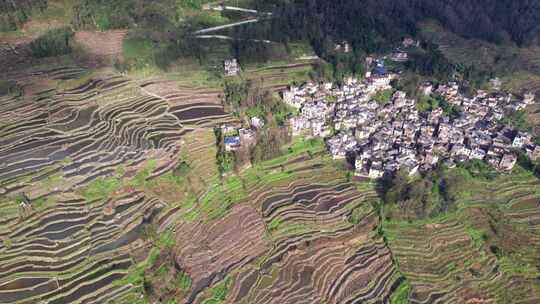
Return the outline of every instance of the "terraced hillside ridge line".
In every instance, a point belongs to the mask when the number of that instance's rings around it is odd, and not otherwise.
[[[146,232],[150,226],[161,233],[174,225],[178,214],[176,197],[160,197],[153,181],[172,172],[181,160],[188,162],[198,175],[192,184],[194,194],[203,193],[203,189],[216,177],[214,127],[233,118],[220,107],[219,92],[205,88],[191,89],[177,88],[164,98],[154,97],[143,91],[144,83],[106,72],[88,75],[87,70],[74,66],[44,69],[30,69],[6,74],[8,79],[29,88],[21,96],[5,95],[0,97],[0,268],[0,303],[110,303],[137,292],[139,286],[133,283],[119,284],[119,280],[124,280],[149,254]],[[78,83],[65,89],[65,83]],[[192,98],[200,93],[200,99]],[[192,156],[188,151],[198,152]]]
[[[181,225],[176,227],[176,231],[182,231],[178,235],[177,240],[176,261],[179,266],[190,275],[193,281],[192,293],[188,298],[188,302],[193,301],[197,294],[209,285],[215,278],[223,278],[226,273],[250,263],[269,249],[270,245],[264,236],[265,227],[262,219],[253,208],[246,206],[239,206],[233,208],[230,214],[221,220],[211,224]]]
[[[491,181],[477,182],[482,186],[475,187],[476,191],[465,202],[459,202],[461,208],[456,212],[425,222],[412,223],[397,221],[384,222],[384,227],[390,248],[399,265],[401,271],[411,284],[410,303],[486,303],[493,302],[510,303],[519,298],[518,303],[535,303],[540,301],[537,278],[537,265],[540,249],[540,238],[538,234],[540,225],[538,221],[540,198],[536,192],[540,181],[530,173],[518,168],[514,173],[500,176]]]
[[[197,128],[207,127],[211,129],[214,125],[231,118],[218,103],[209,104],[189,99],[192,93],[181,96],[182,92],[172,97],[166,96],[167,101],[146,95],[136,84],[125,78],[114,76],[106,76],[101,78],[92,79],[76,88],[60,92],[53,91],[49,92],[36,102],[30,98],[21,100],[4,97],[0,100],[2,106],[0,117],[5,117],[4,124],[0,126],[2,134],[0,153],[0,162],[3,166],[0,175],[0,184],[11,192],[14,184],[28,174],[34,172],[43,172],[54,167],[61,166],[62,174],[74,186],[83,185],[98,177],[106,176],[115,172],[115,166],[122,164],[133,167],[152,156],[159,156],[170,163],[176,160],[180,148],[179,141],[183,136]],[[80,70],[63,69],[61,74],[56,75],[57,71],[34,72],[34,75],[52,77],[64,77]],[[63,160],[69,159],[69,164]]]
[[[376,231],[379,221],[378,216],[370,203],[378,199],[373,185],[367,184],[360,188],[345,179],[344,173],[338,170],[327,155],[318,152],[325,148],[322,144],[301,148],[293,145],[292,153],[247,169],[235,176],[227,177],[201,196],[188,208],[179,210],[180,223],[174,227],[177,234],[176,262],[193,280],[192,288],[184,299],[185,303],[206,303],[214,301],[218,290],[223,303],[388,303],[391,296],[404,279],[393,263],[392,254]],[[311,151],[312,157],[308,157],[307,149]]]
[[[79,197],[66,198],[58,197],[56,204],[21,221],[3,225],[0,238],[10,240],[10,246],[0,245],[0,303],[72,303],[86,299],[85,303],[103,303],[104,299],[113,299],[116,293],[130,288],[130,286],[111,286],[112,281],[121,278],[127,274],[127,270],[134,262],[129,255],[142,245],[137,232],[144,226],[143,218],[160,205],[138,193],[126,196],[119,200],[112,212],[103,212],[107,205],[104,201],[89,202]]]

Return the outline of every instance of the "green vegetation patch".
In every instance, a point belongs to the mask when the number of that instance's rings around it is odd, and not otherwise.
[[[94,180],[78,191],[86,200],[90,201],[98,199],[102,199],[110,197],[115,192],[125,187],[134,187],[143,189],[151,183],[147,179],[150,175],[157,165],[157,161],[152,159],[147,161],[143,168],[139,170],[139,171],[132,179],[128,180],[121,179],[117,177],[102,177]],[[125,169],[120,166],[117,173],[121,173]]]
[[[107,178],[99,178],[93,181],[87,186],[80,190],[80,192],[84,198],[88,201],[92,201],[98,199],[106,198],[110,196],[114,192],[118,190],[122,185],[120,180],[114,177],[109,177]]]
[[[210,298],[207,299],[201,303],[205,304],[219,304],[224,303],[225,300],[228,294],[230,288],[232,284],[232,280],[230,278],[226,278],[226,279],[215,285],[211,288],[209,290]]]
[[[473,242],[476,248],[480,249],[483,245],[487,239],[487,234],[484,232],[478,229],[473,227],[472,225],[468,225],[465,229],[466,232],[469,236]]]
[[[71,42],[75,33],[68,27],[64,27],[50,30],[30,43],[30,46],[33,56],[39,58],[63,55],[68,54],[72,52]]]
[[[153,42],[149,39],[141,37],[130,37],[132,38],[125,39],[123,43],[123,56],[126,63],[128,65],[132,68],[142,68],[150,65],[155,63],[154,58],[154,48],[156,47]]]
[[[273,123],[279,126],[283,126],[286,122],[287,118],[291,116],[294,110],[281,101],[281,99],[269,92],[264,90],[262,80],[246,80],[239,78],[225,80],[225,99],[228,106],[239,116],[256,117],[264,119],[266,123]]]
[[[505,116],[501,121],[504,125],[507,125],[516,128],[520,130],[527,131],[531,129],[531,125],[528,123],[527,119],[527,115],[526,111],[522,110],[518,110],[520,111],[515,111]]]
[[[74,18],[72,23],[76,28],[83,29],[96,29],[102,31],[119,28],[125,28],[132,24],[135,11],[137,0],[81,0],[74,8]]]
[[[190,289],[192,284],[192,278],[186,273],[182,271],[177,274],[177,284],[176,284],[181,290],[186,291]]]
[[[394,94],[394,90],[392,89],[387,89],[389,90],[384,90],[377,92],[375,96],[372,99],[377,102],[377,103],[382,105],[385,104],[389,103],[391,100],[392,95]]]
[[[200,209],[210,220],[223,217],[234,204],[246,199],[248,194],[247,189],[243,186],[244,184],[240,177],[236,176],[230,176],[223,179],[221,183],[215,187],[212,188],[204,198],[200,201]]]
[[[147,161],[145,165],[135,176],[135,177],[126,183],[126,185],[136,187],[144,187],[147,181],[147,179],[150,175],[157,165],[157,161],[153,159]]]
[[[447,168],[442,165],[435,170],[422,175],[409,176],[407,172],[398,171],[394,177],[381,181],[381,186],[384,191],[383,197],[385,205],[385,215],[386,219],[396,218],[414,220],[433,218],[450,211],[455,211],[459,204],[462,204],[477,195],[484,187],[484,183],[492,181],[498,177],[499,173],[483,161],[473,160],[461,163],[455,168]]]
[[[371,205],[366,202],[364,202],[358,206],[353,209],[348,219],[349,222],[355,225],[359,224],[367,215],[371,213],[373,209]],[[357,205],[351,203],[347,205],[347,207],[351,206],[355,206]]]
[[[53,206],[56,204],[56,200],[53,197],[49,196],[45,198],[39,198],[32,202],[32,206],[35,211],[37,211],[45,209],[48,207]]]
[[[325,145],[323,139],[313,138],[305,140],[303,137],[298,137],[289,145],[282,148],[283,155],[261,163],[261,166],[265,167],[274,166],[285,163],[289,160],[293,159],[303,154],[313,155],[315,153],[324,150]]]
[[[411,292],[412,287],[411,287],[410,283],[406,280],[404,280],[394,292],[391,296],[390,300],[390,304],[408,304],[409,302],[409,295]]]
[[[438,95],[434,96],[420,96],[416,104],[417,110],[421,112],[430,112],[436,109],[440,108],[443,110],[443,114],[449,118],[454,119],[460,116],[461,114],[460,108],[447,102],[446,99]]]
[[[0,80],[0,96],[5,95],[13,95],[18,97],[22,96],[24,92],[22,87],[17,84],[16,82],[12,81],[4,80]]]
[[[121,279],[114,282],[115,285],[120,286],[124,286],[130,284],[134,285],[139,292],[142,292],[145,278],[145,271],[155,263],[158,258],[160,254],[160,250],[157,248],[152,248],[149,254],[145,260],[131,267],[128,275]]]
[[[156,244],[161,250],[169,249],[173,249],[176,243],[175,235],[172,231],[168,230],[159,235],[159,237],[157,237]]]
[[[270,233],[277,231],[282,223],[282,219],[278,217],[277,217],[273,219],[272,220],[269,224],[267,228]]]

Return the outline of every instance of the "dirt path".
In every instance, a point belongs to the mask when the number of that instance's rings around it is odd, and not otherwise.
[[[200,30],[194,32],[194,34],[200,34],[217,31],[224,29],[230,28],[246,24],[259,22],[259,19],[257,18],[253,19],[250,19],[238,22],[233,23],[209,28]]]

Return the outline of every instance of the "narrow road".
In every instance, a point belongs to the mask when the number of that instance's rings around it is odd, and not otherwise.
[[[219,11],[223,11],[227,10],[232,11],[236,11],[254,14],[258,14],[271,15],[271,13],[261,12],[260,12],[256,10],[243,8],[238,7],[221,5],[213,6],[210,5],[207,9],[210,10]]]
[[[248,39],[238,39],[223,35],[198,35],[194,37],[196,38],[203,39],[212,39],[231,40],[244,41],[257,42],[266,43],[268,44],[272,42],[270,40],[266,40]]]
[[[224,29],[238,26],[246,24],[259,22],[259,19],[257,18],[253,19],[251,19],[234,23],[218,26],[200,30],[194,32],[195,35],[202,34],[217,31]]]

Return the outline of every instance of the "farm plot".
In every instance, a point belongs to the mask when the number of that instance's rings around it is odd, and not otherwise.
[[[39,212],[35,212],[19,221],[12,221],[3,225],[0,236],[4,241],[0,248],[0,303],[69,303],[85,301],[85,303],[101,303],[129,290],[132,286],[112,287],[111,283],[127,274],[127,269],[134,263],[130,253],[141,249],[140,231],[144,228],[145,220],[159,205],[154,201],[146,198],[140,193],[132,193],[111,201],[100,200],[91,202],[75,195],[62,195],[48,197],[55,200],[54,204]]]
[[[76,88],[61,91],[51,90],[25,98],[1,97],[2,106],[0,117],[6,118],[0,128],[2,136],[2,148],[0,148],[0,163],[3,169],[0,175],[0,185],[9,195],[22,185],[17,182],[32,173],[39,172],[37,179],[42,178],[47,169],[61,167],[62,174],[75,186],[87,183],[95,178],[113,174],[117,165],[124,165],[128,171],[150,157],[160,159],[157,170],[167,167],[178,160],[181,138],[197,128],[211,128],[218,122],[230,120],[230,115],[224,112],[222,107],[215,103],[210,107],[195,100],[184,102],[180,98],[181,91],[173,97],[148,94],[134,82],[118,76],[111,75],[89,80]],[[80,70],[72,69],[64,69],[60,71],[33,72],[44,77],[67,77]],[[191,93],[187,97],[197,95],[196,91]]]
[[[227,303],[368,303],[389,302],[391,296],[404,279],[393,263],[391,253],[375,230],[379,220],[371,204],[378,199],[372,184],[365,184],[359,189],[347,179],[339,164],[335,163],[322,153],[324,146],[317,142],[297,142],[282,156],[247,169],[235,176],[229,176],[218,182],[200,197],[183,206],[180,210],[179,222],[175,227],[177,248],[175,252],[176,261],[180,268],[193,279],[191,289],[179,301],[187,303],[210,303],[217,300]]]
[[[537,191],[540,180],[521,168],[517,168],[512,174],[502,175],[493,180],[475,181],[474,190],[458,203],[458,210],[433,219],[410,222],[402,221],[385,221],[383,227],[390,248],[400,266],[401,271],[411,284],[410,303],[481,303],[485,302],[510,303],[517,299],[522,303],[534,303],[540,300],[540,291],[536,280],[539,269],[540,248],[539,225],[540,198]]]
[[[144,84],[121,76],[103,73],[88,75],[85,70],[77,67],[65,67],[53,69],[35,70],[9,74],[8,79],[26,87],[25,94],[0,96],[0,225],[0,303],[104,303],[122,301],[140,287],[131,280],[131,270],[148,257],[150,241],[147,234],[148,229],[167,229],[174,221],[175,208],[167,198],[176,197],[177,188],[169,188],[168,196],[162,197],[157,193],[157,181],[163,176],[170,175],[181,162],[187,162],[197,178],[193,184],[198,190],[192,193],[202,193],[210,179],[216,178],[214,125],[231,119],[213,98],[212,109],[220,114],[217,118],[212,111],[195,111],[189,115],[189,121],[182,121],[171,107],[205,108],[204,102],[195,98],[199,91],[190,91],[185,100],[170,100],[144,90]],[[38,89],[33,85],[43,80],[48,82]],[[174,93],[185,94],[180,89]]]
[[[261,81],[264,89],[274,91],[278,91],[285,88],[293,82],[301,83],[310,79],[310,71],[312,71],[314,64],[318,61],[314,60],[293,60],[293,61],[274,65],[270,64],[265,67],[259,67],[255,66],[247,68],[245,74],[248,79],[251,79]]]

